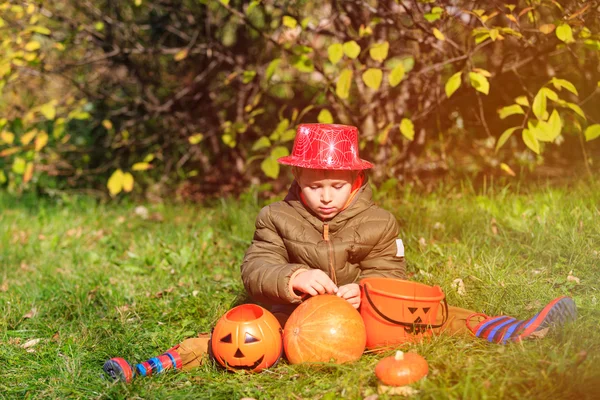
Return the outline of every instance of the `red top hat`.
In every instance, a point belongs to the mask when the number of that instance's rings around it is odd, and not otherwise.
[[[358,131],[356,127],[352,126],[333,124],[301,124],[297,128],[292,154],[278,159],[281,164],[314,169],[339,170],[362,170],[372,168],[374,164],[359,158]]]

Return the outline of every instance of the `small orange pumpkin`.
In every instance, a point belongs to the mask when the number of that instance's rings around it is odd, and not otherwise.
[[[398,350],[394,356],[387,357],[379,361],[375,369],[375,373],[378,378],[383,384],[391,386],[403,386],[418,381],[427,375],[428,371],[428,363],[423,357],[415,353],[404,353]]]
[[[366,342],[366,332],[364,323],[358,311],[345,300],[338,296],[325,294],[312,297],[305,301],[294,310],[285,325],[284,332],[284,349],[289,362],[295,364],[306,362],[328,362],[333,361],[339,364],[358,360],[364,351]]]
[[[257,372],[275,365],[283,353],[282,334],[282,328],[275,316],[267,310],[255,304],[243,304],[230,310],[219,319],[212,332],[210,348],[213,358],[221,365],[231,370],[243,369]]]

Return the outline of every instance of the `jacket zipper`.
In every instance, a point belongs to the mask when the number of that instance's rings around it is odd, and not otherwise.
[[[328,256],[330,271],[330,275],[334,283],[337,285],[337,281],[334,264],[333,259],[334,254],[333,253],[333,248],[330,240],[329,239],[329,227],[328,223],[324,223],[323,228],[323,239],[327,242],[328,250]]]

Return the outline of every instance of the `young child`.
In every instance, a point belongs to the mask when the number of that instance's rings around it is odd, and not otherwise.
[[[369,277],[384,277],[406,279],[403,242],[398,238],[399,230],[397,221],[391,213],[375,205],[365,171],[373,166],[370,162],[360,159],[357,127],[327,124],[302,124],[298,128],[291,155],[277,160],[282,164],[291,166],[295,178],[284,200],[270,204],[261,210],[256,220],[256,228],[252,242],[245,255],[241,268],[242,280],[248,294],[255,300],[270,309],[283,326],[291,313],[306,298],[326,293],[339,295],[357,309],[360,305],[359,280]],[[490,317],[457,307],[449,307],[446,321],[437,331],[451,334],[472,333],[493,342],[517,341],[555,325],[559,325],[576,317],[576,308],[573,300],[567,297],[559,297],[551,302],[539,313],[528,320],[518,320],[506,316]],[[187,339],[163,354],[136,365],[134,374],[145,376],[172,368],[185,370],[200,365],[206,357],[210,335],[200,333],[199,337]],[[134,375],[133,368],[123,358],[112,358],[105,363],[104,370],[114,378],[130,381]],[[440,325],[444,319],[441,306],[435,324]]]
[[[303,124],[298,127],[291,155],[278,159],[279,163],[291,166],[295,178],[284,200],[270,204],[261,210],[256,220],[256,229],[252,243],[245,255],[241,269],[244,286],[252,298],[270,308],[283,326],[293,310],[307,297],[328,293],[340,296],[356,308],[360,306],[359,280],[370,277],[384,277],[406,279],[403,243],[398,237],[399,228],[394,215],[373,204],[371,190],[364,171],[374,166],[359,157],[358,131],[356,127],[330,124]],[[559,297],[548,304],[539,314],[528,320],[523,321],[504,316],[490,317],[457,307],[449,307],[447,321],[438,331],[452,334],[473,332],[476,336],[503,343],[510,340],[520,340],[552,325],[558,325],[576,317],[575,303],[569,297]],[[441,306],[438,315],[438,325],[443,321]]]

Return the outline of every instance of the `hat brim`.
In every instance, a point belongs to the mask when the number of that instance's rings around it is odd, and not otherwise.
[[[373,168],[373,164],[365,160],[361,159],[359,161],[349,165],[329,164],[315,160],[306,160],[296,157],[290,155],[277,159],[277,162],[284,165],[294,166],[304,168],[314,169],[331,170],[363,170]]]

